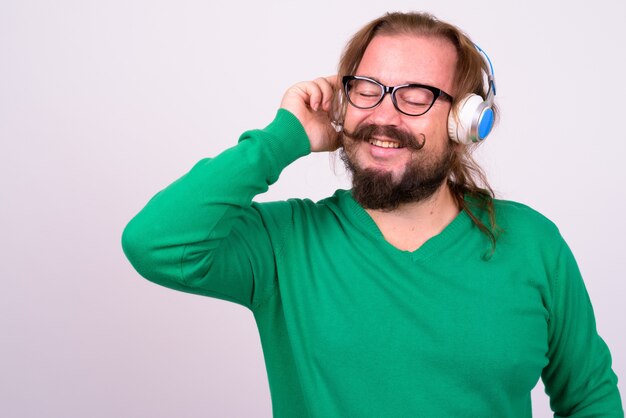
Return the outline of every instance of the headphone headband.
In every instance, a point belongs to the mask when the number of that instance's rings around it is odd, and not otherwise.
[[[485,99],[489,104],[493,104],[494,98],[496,94],[495,76],[492,63],[489,57],[486,53],[481,47],[474,43],[475,48],[484,56],[484,60],[487,64],[488,71],[487,75],[488,87],[487,97]]]

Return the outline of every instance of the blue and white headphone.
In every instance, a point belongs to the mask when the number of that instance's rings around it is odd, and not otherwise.
[[[494,113],[492,108],[496,92],[495,79],[492,64],[487,54],[477,45],[475,45],[478,51],[483,55],[489,71],[487,74],[488,90],[486,99],[476,94],[469,94],[463,98],[449,114],[448,123],[448,133],[451,140],[463,144],[470,144],[479,142],[485,139],[492,130],[494,123]]]

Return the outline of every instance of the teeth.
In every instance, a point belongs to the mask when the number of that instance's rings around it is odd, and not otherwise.
[[[375,139],[373,139],[368,142],[373,145],[384,148],[399,148],[399,144],[395,142],[390,141],[386,141]]]

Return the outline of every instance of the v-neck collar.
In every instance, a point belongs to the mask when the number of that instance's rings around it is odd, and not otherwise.
[[[417,261],[425,260],[434,255],[439,253],[452,243],[463,238],[463,236],[471,231],[473,224],[468,214],[463,210],[439,233],[430,238],[414,251],[401,250],[389,243],[384,236],[372,218],[359,203],[355,201],[350,190],[339,190],[334,194],[338,199],[339,205],[345,213],[349,220],[359,229],[366,234],[381,242],[381,245],[389,247],[390,251],[410,257],[412,260]]]

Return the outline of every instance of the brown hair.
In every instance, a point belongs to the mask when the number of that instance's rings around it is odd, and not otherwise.
[[[408,35],[441,38],[447,40],[455,47],[457,54],[454,82],[455,93],[452,108],[467,95],[473,93],[485,98],[489,87],[484,79],[484,74],[488,72],[487,64],[473,42],[458,28],[427,13],[397,13],[388,13],[369,23],[353,36],[346,46],[339,62],[338,71],[339,80],[346,75],[353,75],[357,69],[368,45],[376,35]],[[484,172],[471,156],[478,143],[467,146],[456,143],[451,143],[453,151],[450,174],[447,181],[451,191],[459,207],[467,213],[475,224],[489,239],[492,245],[492,254],[495,249],[496,241],[499,230],[496,223],[493,201],[494,193],[487,180]],[[345,112],[346,102],[339,93],[334,103],[333,113],[340,122]],[[487,213],[489,221],[488,227],[473,211],[472,207]],[[497,108],[493,104],[494,118],[498,115]]]

